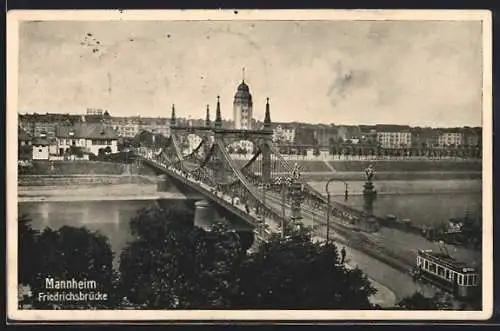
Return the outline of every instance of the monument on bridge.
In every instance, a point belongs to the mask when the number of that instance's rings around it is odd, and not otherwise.
[[[291,200],[291,209],[292,213],[291,218],[292,222],[297,222],[303,219],[301,212],[301,205],[305,197],[304,186],[299,180],[301,175],[300,174],[299,166],[296,162],[292,171],[291,177],[291,181],[289,187],[289,196]]]
[[[377,193],[374,187],[373,180],[375,173],[375,171],[372,165],[369,165],[365,170],[366,178],[367,180],[364,185],[363,195],[364,201],[364,208],[365,218],[364,223],[365,227],[368,232],[375,232],[378,230],[379,226],[375,216],[373,212],[373,204],[376,198]]]

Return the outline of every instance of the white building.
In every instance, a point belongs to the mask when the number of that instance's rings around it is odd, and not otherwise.
[[[241,129],[248,130],[252,129],[253,119],[253,105],[252,96],[247,85],[244,81],[238,86],[237,91],[234,97],[233,105],[234,127],[236,129]]]
[[[290,126],[287,126],[283,124],[278,124],[273,130],[273,141],[276,142],[282,142],[293,143],[295,140],[295,128]]]
[[[69,151],[72,146],[76,148],[81,148],[83,152],[86,152],[98,155],[100,149],[106,149],[108,146],[111,153],[118,153],[117,143],[118,139],[118,134],[110,127],[100,123],[86,123],[72,126],[66,126],[58,127],[56,131],[57,147],[58,155],[63,155]]]
[[[45,138],[46,139],[40,138],[36,138],[38,139],[35,139],[32,145],[32,156],[33,160],[49,160],[49,141]]]
[[[39,137],[34,140],[32,144],[32,156],[33,160],[49,160],[51,155],[55,155],[57,151],[56,144],[53,138],[48,138],[46,134],[42,133]]]
[[[455,146],[459,146],[464,144],[464,134],[461,132],[444,132],[439,135],[438,140],[438,144],[440,147]]]
[[[411,143],[412,139],[410,131],[378,131],[376,135],[378,143],[384,148],[406,148],[411,147]]]
[[[131,138],[137,135],[140,131],[140,124],[138,119],[133,117],[129,118],[125,117],[119,118],[112,118],[110,122],[111,126],[117,133],[121,137],[127,137]]]

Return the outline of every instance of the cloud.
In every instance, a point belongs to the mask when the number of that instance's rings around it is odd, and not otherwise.
[[[478,22],[413,22],[409,21],[301,22],[76,22],[22,23],[20,33],[20,71],[19,102],[21,111],[47,111],[82,112],[88,107],[108,108],[113,115],[167,115],[172,103],[176,104],[180,115],[204,118],[206,103],[214,105],[216,96],[221,95],[223,117],[232,118],[232,99],[241,78],[241,68],[246,67],[246,79],[254,98],[254,113],[256,118],[263,119],[266,96],[271,98],[272,119],[278,121],[307,121],[323,123],[416,123],[432,125],[478,125],[481,119],[481,28]]]

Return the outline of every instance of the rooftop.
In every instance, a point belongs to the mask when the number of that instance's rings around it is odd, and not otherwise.
[[[110,127],[100,123],[84,123],[71,126],[61,126],[56,128],[56,136],[60,138],[74,138],[97,139],[118,139],[118,134]]]

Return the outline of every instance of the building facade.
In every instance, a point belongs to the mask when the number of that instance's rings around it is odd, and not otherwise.
[[[237,91],[234,97],[233,108],[234,128],[248,130],[252,129],[253,119],[253,105],[252,96],[248,86],[243,79],[243,82],[238,86]]]
[[[455,147],[464,145],[464,133],[457,130],[458,131],[447,131],[441,132],[441,133],[438,138],[438,143],[439,147]]]
[[[273,123],[274,128],[273,131],[273,141],[276,142],[281,142],[289,144],[293,144],[295,141],[295,127],[287,123],[281,123],[275,124]]]
[[[387,125],[376,125],[376,136],[378,144],[383,148],[391,149],[402,148],[410,148],[412,145],[412,135],[409,126]]]
[[[118,139],[118,135],[112,128],[101,123],[86,123],[77,125],[57,128],[56,137],[58,155],[63,155],[71,150],[71,148],[79,148],[84,152],[91,153],[97,155],[99,154],[99,150],[105,150],[108,146],[111,153],[117,153],[118,149],[117,145]]]
[[[133,138],[141,132],[144,131],[149,131],[169,137],[170,133],[169,118],[146,118],[137,116],[135,117],[113,117],[110,121],[110,125],[117,133],[121,137]]]
[[[44,132],[40,136],[33,140],[32,145],[32,160],[49,160],[51,155],[55,155],[57,151],[56,152],[56,148],[55,139],[47,136]]]

